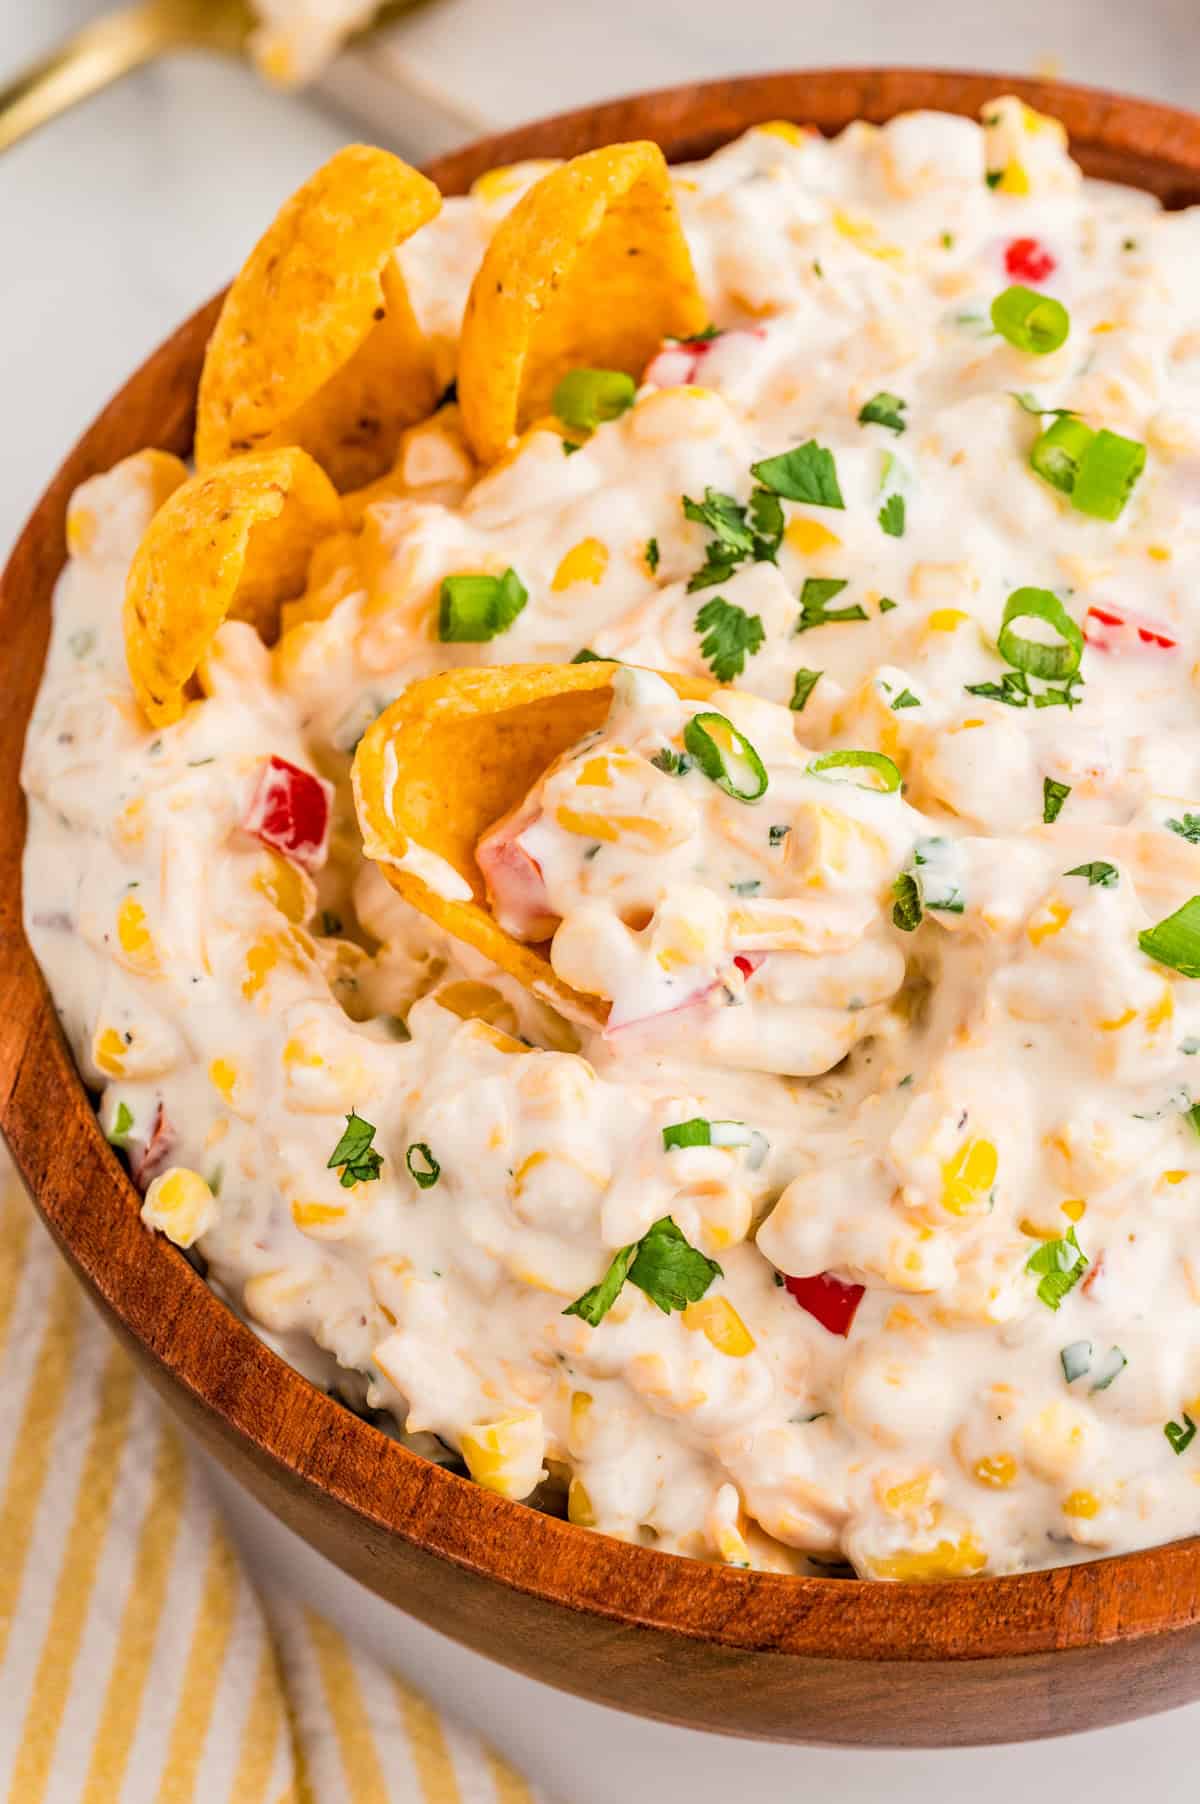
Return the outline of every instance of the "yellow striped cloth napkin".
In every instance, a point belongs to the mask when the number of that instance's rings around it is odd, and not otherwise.
[[[281,1595],[261,1595],[244,1569],[202,1477],[173,1423],[94,1314],[24,1197],[0,1148],[0,1800],[10,1804],[407,1804],[538,1804],[539,1795],[467,1732],[448,1722],[406,1684],[351,1647],[330,1623]]]

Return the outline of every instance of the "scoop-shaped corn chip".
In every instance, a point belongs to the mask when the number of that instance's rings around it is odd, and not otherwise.
[[[637,378],[665,336],[686,336],[702,331],[708,318],[676,210],[666,161],[655,143],[637,142],[590,151],[554,169],[523,195],[493,236],[469,292],[459,351],[458,392],[466,433],[479,460],[490,465],[530,420],[548,411],[556,382],[571,367],[622,370]]]
[[[398,893],[447,932],[476,949],[570,1019],[603,1028],[610,1008],[607,1000],[575,991],[555,974],[544,949],[520,942],[499,926],[488,908],[486,883],[476,858],[476,845],[489,828],[519,803],[553,761],[606,719],[611,702],[615,663],[595,661],[577,665],[532,665],[452,670],[414,683],[372,724],[360,743],[352,770],[356,803],[365,849]],[[662,677],[684,699],[706,700],[716,692],[715,684],[664,672]]]
[[[431,412],[437,398],[431,353],[413,313],[394,250],[440,210],[441,197],[431,182],[389,152],[354,144],[337,153],[287,201],[234,280],[208,346],[199,389],[195,460],[202,469],[237,453],[298,444],[321,462],[339,489],[359,487],[389,467],[401,429]]]
[[[154,516],[132,560],[125,590],[124,629],[127,662],[137,699],[154,726],[168,725],[182,715],[185,691],[220,625],[229,617],[249,621],[269,640],[278,631],[280,603],[302,591],[314,545],[341,526],[341,504],[329,478],[305,452],[291,447],[236,459],[191,478],[173,493]]]

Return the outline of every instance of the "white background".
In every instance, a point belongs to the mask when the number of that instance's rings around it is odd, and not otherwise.
[[[326,154],[364,129],[325,100],[268,94],[240,67],[189,56],[140,74],[0,159],[0,549],[9,543],[68,444],[152,345],[231,274],[279,202]],[[1200,104],[1200,0],[443,0],[397,31],[371,68],[341,68],[331,85],[343,101],[369,110],[372,135],[415,158],[466,133],[438,111],[483,124],[508,124],[604,95],[767,67],[897,62],[1049,73],[1194,105]],[[1082,1798],[1093,1804],[1128,1804],[1131,1789],[1149,1804],[1194,1800],[1200,1788],[1200,1706],[1104,1733],[1011,1749],[915,1754],[786,1749],[700,1737],[616,1716],[547,1692],[464,1653],[364,1594],[224,1485],[224,1495],[260,1572],[270,1570],[309,1595],[442,1702],[469,1717],[564,1804],[732,1804],[827,1804],[1008,1804]],[[85,0],[0,0],[0,79],[99,8]],[[386,57],[399,76],[394,91],[379,79]],[[1071,1729],[1071,1696],[1063,1692],[1063,1731]]]

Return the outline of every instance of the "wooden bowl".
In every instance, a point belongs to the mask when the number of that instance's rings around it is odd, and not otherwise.
[[[718,1568],[610,1540],[502,1499],[413,1455],[310,1385],[239,1324],[170,1243],[142,1228],[136,1194],[99,1130],[21,927],[20,866],[25,814],[17,783],[21,745],[44,654],[53,584],[63,563],[65,502],[78,482],[146,444],[187,453],[197,378],[219,296],[179,329],[139,370],[71,453],[31,518],[0,584],[0,995],[0,1119],[25,1182],[59,1245],[141,1367],[198,1440],[291,1528],[383,1597],[492,1658],[592,1700],[694,1726],[762,1737],[859,1745],[952,1745],[1035,1738],[1134,1718],[1200,1697],[1200,1539],[1051,1571],[921,1586],[775,1576]],[[1174,206],[1200,200],[1200,119],[1171,109],[1050,82],[917,71],[838,71],[768,75],[671,90],[597,106],[491,138],[437,162],[429,172],[447,194],[461,193],[484,169],[524,157],[570,155],[617,139],[655,137],[674,160],[704,155],[755,122],[785,116],[836,131],[858,116],[878,122],[915,107],[974,114],[986,99],[1012,90],[1066,122],[1075,154],[1090,173],[1142,186]]]

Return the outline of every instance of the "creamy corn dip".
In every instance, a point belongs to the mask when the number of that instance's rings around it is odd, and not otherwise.
[[[1164,1541],[1200,1528],[1200,763],[1194,592],[1200,571],[1200,216],[1082,181],[1056,124],[1005,98],[974,122],[924,113],[825,140],[787,125],[760,128],[674,179],[714,335],[664,346],[608,420],[538,423],[485,475],[471,462],[452,401],[404,437],[394,473],[347,503],[347,528],[321,545],[273,649],[242,622],[223,626],[181,721],[154,732],[136,710],[121,644],[121,591],[137,541],[177,473],[160,453],[139,454],[76,493],[47,669],[27,745],[26,925],[107,1134],[127,1155],[149,1226],[202,1253],[214,1284],[272,1344],[511,1499],[566,1497],[571,1520],[672,1552],[784,1571],[843,1562],[878,1580],[1000,1573]],[[603,1034],[566,1022],[408,908],[364,855],[348,773],[364,728],[410,681],[456,665],[570,661],[582,653],[621,661],[609,722],[551,769],[480,849],[498,919],[520,938],[549,939],[556,972],[612,1006]],[[414,304],[450,379],[465,293],[495,225],[545,164],[490,175],[399,252]],[[462,575],[515,573],[493,638],[454,637]],[[681,702],[655,670],[729,683],[713,705]]]

